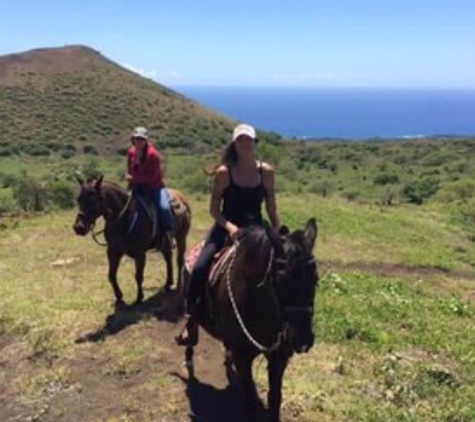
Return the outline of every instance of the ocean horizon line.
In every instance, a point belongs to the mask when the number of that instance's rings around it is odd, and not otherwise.
[[[356,88],[348,89],[316,88],[310,89],[304,88],[236,87],[232,88],[218,87],[181,87],[179,93],[234,120],[251,124],[264,131],[273,131],[287,138],[313,139],[326,138],[356,140],[379,138],[384,139],[406,139],[410,137],[433,138],[447,133],[451,137],[469,137],[475,135],[475,90],[447,89],[430,90],[426,89],[370,89]]]

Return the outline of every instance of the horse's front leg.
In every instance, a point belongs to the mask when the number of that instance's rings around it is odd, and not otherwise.
[[[144,297],[143,288],[144,274],[144,270],[146,262],[146,253],[145,252],[139,253],[135,256],[135,276],[137,287],[137,293],[136,304],[141,303]]]
[[[248,355],[243,355],[238,352],[233,352],[232,356],[238,379],[244,395],[245,410],[247,415],[246,420],[255,421],[260,421],[263,409],[262,403],[259,398],[253,377],[252,370],[252,363],[255,357]]]
[[[162,254],[165,260],[166,266],[166,282],[165,287],[166,291],[172,290],[171,289],[173,284],[173,275],[172,254],[172,249],[168,242],[165,242],[165,244],[162,248]]]
[[[268,397],[269,419],[270,422],[280,422],[280,414],[282,398],[282,392],[283,376],[289,360],[290,355],[284,351],[278,351],[268,355],[268,378],[269,384]]]
[[[117,274],[121,259],[123,254],[118,250],[114,248],[107,248],[108,263],[109,265],[108,278],[114,292],[116,300],[115,302],[115,306],[119,306],[124,305],[123,296],[122,292],[118,284],[117,278]]]
[[[175,237],[176,243],[176,261],[178,274],[177,285],[178,290],[180,290],[182,286],[183,278],[183,274],[184,260],[186,249],[186,236],[181,236],[179,235]]]

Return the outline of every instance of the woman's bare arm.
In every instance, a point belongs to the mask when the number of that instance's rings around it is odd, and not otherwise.
[[[262,163],[263,171],[263,182],[265,189],[266,194],[265,197],[265,201],[266,211],[272,226],[277,229],[281,228],[280,227],[280,217],[277,208],[275,190],[275,185],[274,168],[266,163]]]

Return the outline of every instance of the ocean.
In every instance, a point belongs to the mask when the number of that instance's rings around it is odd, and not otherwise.
[[[443,135],[458,136],[475,136],[475,90],[358,89],[310,88],[265,88],[179,87],[175,90],[207,107],[239,121],[247,122],[262,130],[274,131],[286,137],[364,139],[376,137],[389,138],[418,137]]]

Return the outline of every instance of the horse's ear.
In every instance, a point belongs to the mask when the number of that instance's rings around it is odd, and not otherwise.
[[[279,230],[279,234],[282,236],[285,236],[289,234],[290,232],[289,228],[285,225],[282,225]]]
[[[84,178],[82,177],[80,172],[76,171],[75,174],[76,179],[81,186],[84,184]]]
[[[304,235],[308,250],[311,251],[313,250],[318,233],[318,228],[317,226],[316,219],[312,217],[308,221],[306,225]]]
[[[94,186],[96,189],[100,189],[102,184],[103,178],[104,176],[101,174],[96,181],[95,180]]]

